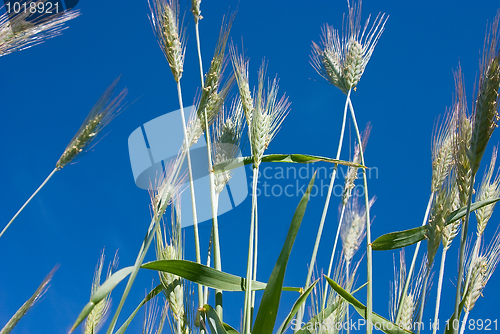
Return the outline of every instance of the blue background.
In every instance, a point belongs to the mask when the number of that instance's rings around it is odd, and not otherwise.
[[[105,138],[88,154],[56,174],[0,240],[0,327],[4,324],[33,292],[46,274],[56,265],[60,266],[45,297],[20,322],[12,333],[65,333],[88,300],[95,264],[104,246],[108,260],[119,250],[120,268],[133,264],[150,220],[148,192],[135,187],[128,155],[127,140],[132,131],[147,121],[178,108],[175,83],[148,21],[149,8],[146,1],[104,1],[82,0],[77,7],[83,14],[70,23],[63,35],[33,48],[2,57],[0,86],[1,116],[0,146],[1,154],[0,227],[4,226],[49,173],[88,112],[108,85],[121,74],[121,86],[129,89],[128,102],[136,101],[104,130]],[[369,13],[387,12],[389,21],[352,99],[361,127],[371,121],[373,128],[366,154],[367,165],[378,168],[378,176],[369,180],[370,194],[378,196],[373,211],[372,237],[420,225],[430,193],[431,164],[430,151],[433,125],[451,104],[454,85],[452,70],[461,62],[470,106],[487,20],[492,21],[498,7],[498,1],[429,1],[415,2],[384,0],[363,3],[363,22]],[[256,85],[258,68],[264,56],[268,62],[268,75],[280,77],[280,92],[285,92],[293,103],[281,130],[268,149],[268,153],[304,153],[334,157],[336,150],[345,97],[339,90],[327,84],[310,65],[311,41],[319,42],[322,24],[328,23],[340,29],[346,1],[207,1],[202,2],[201,40],[205,70],[209,65],[223,15],[239,9],[230,37],[250,59],[250,85]],[[259,199],[260,221],[259,280],[267,281],[278,255],[299,197],[273,196]],[[220,217],[223,271],[245,276],[251,202],[250,197],[234,210]],[[284,283],[289,286],[302,286],[304,282],[325,197],[312,198],[291,256]],[[393,251],[374,254],[374,310],[388,317],[389,281],[393,276]],[[189,24],[185,71],[182,81],[185,105],[190,105],[200,87],[193,19],[190,12],[186,12],[184,22]],[[449,254],[440,319],[442,323],[453,311],[458,245],[456,240]],[[500,295],[495,286],[500,280],[496,272],[469,318],[496,319],[499,311],[492,306]],[[339,198],[335,198],[331,205],[318,258],[319,268],[327,268],[336,227]],[[120,318],[121,324],[152,286],[156,273],[145,271],[140,273]],[[225,293],[225,321],[239,328],[243,293]],[[282,321],[297,295],[284,292],[278,320]],[[192,228],[185,228],[186,258],[194,260]],[[207,249],[210,224],[200,226],[204,255]],[[271,184],[307,184],[308,178],[267,181]],[[435,283],[424,318],[426,324],[433,315]],[[489,240],[498,225],[498,215],[494,215],[487,230]],[[140,314],[128,330],[139,333],[143,328]],[[357,287],[366,281],[364,261],[358,273]],[[124,287],[122,283],[113,294],[115,308]],[[345,142],[342,158],[349,159],[352,146]],[[500,138],[497,131],[490,142],[496,145]],[[183,12],[191,4],[183,0],[180,5]],[[348,128],[347,139],[352,139],[355,133]],[[489,159],[492,148],[491,144],[484,158]],[[154,260],[152,248],[146,259]],[[359,294],[360,300],[365,301],[364,291]],[[317,182],[329,183],[323,176]]]

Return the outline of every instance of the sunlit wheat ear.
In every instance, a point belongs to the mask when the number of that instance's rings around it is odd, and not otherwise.
[[[411,283],[404,299],[404,304],[400,306],[400,302],[404,291],[406,279],[406,263],[403,249],[400,253],[399,269],[394,260],[394,280],[391,284],[389,304],[390,321],[396,322],[396,318],[398,313],[398,309],[401,307],[401,314],[397,325],[407,330],[412,330],[414,321],[417,317],[420,305],[420,301],[423,284],[426,273],[426,260],[424,257],[418,274],[412,278]]]
[[[224,111],[220,113],[214,124],[214,129],[212,132],[212,152],[213,164],[216,165],[225,161],[231,160],[237,157],[240,151],[240,146],[243,134],[243,130],[245,123],[242,105],[240,99],[236,99],[232,104],[229,114]],[[220,193],[224,188],[231,177],[234,170],[232,169],[215,174],[215,189],[217,193]]]
[[[181,173],[182,163],[179,154],[177,157],[166,164],[164,172],[159,175],[155,181],[155,184],[150,186],[149,192],[153,217],[158,220],[162,217],[166,209],[182,192],[185,186],[186,173]]]
[[[97,333],[107,314],[111,305],[111,295],[109,294],[98,303],[95,306],[87,317],[84,328],[84,334],[92,334]],[[105,256],[103,251],[96,267],[92,284],[91,295],[95,293],[101,284],[101,279]],[[108,279],[111,275],[113,270],[116,266],[118,260],[116,255],[111,263],[110,263],[106,277]]]
[[[225,52],[229,35],[234,19],[234,14],[229,19],[227,23],[223,20],[213,58],[208,71],[206,75],[203,89],[198,107],[198,117],[202,120],[201,123],[204,131],[205,127],[204,111],[206,107],[209,127],[211,125],[216,113],[220,110],[221,100],[223,101],[225,97],[219,91],[223,75],[226,65],[225,56]],[[220,91],[226,91],[232,84],[234,80],[232,76],[225,87]],[[214,108],[214,106],[218,106],[218,108]]]
[[[268,82],[267,91],[264,88],[265,66],[262,65],[259,72],[259,80],[257,92],[254,97],[254,104],[255,108],[251,120],[249,129],[251,146],[255,166],[259,166],[263,155],[268,146],[279,130],[282,122],[287,115],[289,111],[290,104],[284,95],[278,101],[278,80],[275,78],[272,82]]]
[[[149,0],[148,1],[151,13],[150,20],[157,38],[159,45],[166,57],[175,80],[177,83],[181,79],[183,70],[185,49],[185,31],[179,24],[179,5],[177,0],[151,0],[153,3],[152,7]]]
[[[472,122],[470,118],[467,114],[467,104],[465,92],[463,84],[463,78],[460,66],[458,69],[454,74],[455,82],[455,101],[453,106],[453,110],[456,120],[456,135],[454,136],[453,149],[453,160],[460,202],[461,207],[466,206],[469,192],[471,173],[470,163],[466,153],[469,150],[472,133]]]
[[[233,69],[234,74],[236,79],[239,91],[243,109],[246,117],[247,125],[250,129],[250,126],[254,109],[254,105],[252,95],[250,90],[248,74],[248,70],[249,62],[244,58],[243,54],[239,55],[236,48],[232,43],[230,46],[230,53],[232,61]]]
[[[355,182],[357,178],[358,168],[356,167],[349,167],[346,174],[345,179],[345,183],[342,196],[342,201],[343,205],[347,205],[348,201],[352,195],[352,191],[355,186]],[[368,124],[362,136],[362,144],[363,152],[366,148],[371,129],[371,126]],[[355,148],[354,156],[353,157],[352,162],[359,164],[361,163],[360,152],[360,147],[358,143]]]
[[[23,304],[2,328],[0,328],[0,333],[4,334],[9,334],[14,328],[18,323],[26,314],[43,296],[49,287],[49,284],[54,274],[58,267],[56,267],[47,275],[31,297]]]
[[[350,200],[346,208],[346,211],[344,219],[344,223],[341,228],[341,236],[344,259],[346,263],[351,263],[353,257],[359,248],[363,239],[364,239],[366,226],[366,211],[363,205],[359,205],[357,196],[353,196]],[[371,198],[369,205],[371,207],[375,201],[375,198]]]
[[[496,198],[500,196],[500,176],[498,172],[494,178],[493,177],[497,155],[497,148],[494,148],[491,159],[490,165],[483,178],[482,182],[476,195],[476,201],[480,201],[493,198]],[[489,220],[492,216],[495,205],[496,204],[493,204],[480,208],[475,211],[477,222],[477,231],[478,235],[482,235],[487,225]]]
[[[434,194],[440,188],[451,171],[453,166],[453,146],[455,139],[458,114],[452,109],[448,110],[443,120],[440,125],[436,127],[431,149],[432,155],[432,186],[431,190]]]
[[[191,11],[193,14],[195,22],[197,22],[203,18],[201,15],[200,4],[201,4],[201,0],[191,0],[192,8],[191,6]]]
[[[455,191],[456,191],[454,175],[449,175],[445,181],[444,185],[437,190],[431,211],[428,223],[426,236],[427,240],[428,259],[430,264],[432,264],[442,239],[443,239],[443,231],[446,225],[446,217],[455,209],[454,206],[456,195]]]
[[[467,153],[471,164],[471,168],[474,174],[477,172],[481,160],[489,140],[499,120],[498,105],[500,82],[500,60],[499,35],[498,28],[499,30],[500,11],[495,18],[490,30],[486,35],[483,54],[480,67],[480,74],[478,91],[473,112],[473,128],[470,147]]]
[[[497,266],[500,260],[500,234],[497,233],[496,237],[493,239],[488,248],[483,254],[472,258],[475,264],[466,267],[471,268],[467,274],[467,280],[471,282],[468,287],[467,292],[464,298],[464,308],[466,312],[471,311],[479,297],[482,296],[482,291],[491,277]]]
[[[68,145],[56,164],[56,168],[60,169],[72,162],[83,152],[86,150],[95,139],[102,129],[115,117],[119,114],[123,106],[124,99],[127,93],[127,89],[124,89],[118,94],[114,96],[115,89],[119,79],[116,79],[111,86],[109,86],[94,106],[81,126],[73,138]]]
[[[320,46],[313,42],[313,50],[311,58],[311,63],[318,73],[335,86],[345,93],[356,86],[360,80],[363,73],[377,43],[384,29],[385,24],[388,17],[384,14],[378,15],[369,29],[370,16],[367,20],[363,28],[361,28],[361,1],[351,7],[349,4],[349,12],[341,36],[337,30],[330,26],[326,25],[323,30],[322,45]]]
[[[66,11],[63,15],[50,18],[40,19],[30,22],[26,21],[30,18],[31,13],[22,11],[18,14],[14,14],[10,19],[6,13],[0,15],[0,57],[16,51],[20,51],[31,47],[41,43],[45,40],[61,35],[63,30],[67,29],[66,22],[79,16],[80,12],[77,10]],[[25,3],[29,9],[31,3],[36,3],[40,1],[29,1]]]
[[[163,287],[163,292],[168,302],[170,312],[173,318],[175,333],[189,333],[188,318],[185,310],[184,299],[184,280],[178,276],[169,273],[159,272],[160,280]],[[156,254],[157,260],[179,260],[183,259],[182,250],[182,246],[172,237],[168,238],[166,232],[162,233],[160,229],[156,229]]]

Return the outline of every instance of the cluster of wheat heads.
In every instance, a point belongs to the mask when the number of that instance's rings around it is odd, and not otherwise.
[[[250,82],[249,61],[229,39],[234,16],[224,20],[210,66],[206,72],[202,69],[199,29],[201,18],[201,1],[191,1],[198,49],[201,93],[193,115],[184,116],[182,76],[185,63],[186,41],[179,5],[175,0],[149,0],[150,21],[176,84],[184,138],[177,157],[170,162],[151,188],[151,222],[134,264],[116,271],[109,270],[106,280],[101,285],[102,257],[97,267],[90,298],[72,327],[71,332],[84,322],[84,333],[97,333],[110,309],[110,292],[127,278],[126,286],[107,328],[107,333],[124,333],[141,308],[146,310],[143,333],[162,333],[168,321],[171,333],[282,333],[288,330],[301,333],[321,333],[350,332],[350,328],[343,325],[357,313],[366,320],[362,330],[371,333],[376,328],[388,333],[419,333],[427,301],[433,297],[429,288],[433,280],[433,264],[439,253],[441,261],[438,273],[437,302],[432,314],[436,320],[445,313],[449,320],[448,332],[464,332],[467,328],[467,320],[500,259],[500,236],[487,226],[500,193],[500,178],[495,171],[496,149],[480,183],[475,181],[488,143],[499,117],[497,103],[500,84],[500,54],[498,42],[498,15],[487,34],[472,111],[468,112],[461,71],[457,69],[455,101],[436,131],[433,143],[431,193],[422,226],[406,231],[390,233],[373,240],[371,230],[372,219],[371,210],[376,198],[369,196],[366,171],[370,164],[364,157],[371,128],[360,131],[351,97],[365,70],[385,27],[387,16],[383,14],[365,22],[361,18],[361,2],[349,5],[344,27],[339,30],[325,25],[321,42],[312,44],[311,63],[319,74],[346,96],[336,158],[331,158],[302,154],[265,154],[291,108],[288,98],[279,92],[279,79],[266,79],[266,62],[261,65],[255,87]],[[257,190],[260,165],[264,163],[310,163],[320,161],[331,163],[334,168],[305,283],[303,287],[284,287],[284,278],[289,257],[310,197],[314,176],[297,206],[284,244],[271,275],[266,282],[256,281],[259,256],[263,246],[258,244],[259,212]],[[239,277],[223,271],[217,217],[218,197],[238,163],[253,165],[252,204],[248,217],[250,225],[246,274]],[[190,148],[201,136],[205,136],[209,169],[212,228],[208,259],[201,258]],[[395,272],[388,320],[382,316],[382,311],[373,309],[373,281],[377,281],[372,262],[374,252],[404,248],[415,244],[414,254],[408,270],[403,253]],[[119,109],[124,93],[111,99],[114,84],[98,103],[56,164],[55,172],[75,159]],[[347,166],[340,204],[341,210],[336,236],[330,238],[333,248],[325,275],[312,279],[333,190],[338,164]],[[158,273],[157,284],[119,327],[120,314],[140,270],[152,270]],[[184,190],[192,196],[192,204],[196,262],[185,260],[181,224],[180,195]],[[458,235],[460,254],[456,285],[456,300],[441,304],[444,270],[450,271],[452,266],[445,266],[447,252]],[[242,320],[241,325],[224,323],[224,298],[225,293],[242,293],[245,297],[241,308]],[[357,136],[352,161],[340,161],[345,128],[349,120]],[[282,293],[296,293],[296,300],[285,318],[277,320]],[[416,273],[416,263],[421,243],[428,246],[424,261]],[[361,173],[364,197],[360,198],[351,193]],[[155,246],[156,261],[143,263],[152,242]],[[238,157],[239,148],[247,140],[251,156]],[[366,265],[367,277],[356,277],[360,265]],[[233,86],[239,94],[232,101],[227,98]],[[208,293],[215,293],[214,305],[208,305]],[[260,303],[256,303],[256,290],[264,291]],[[47,278],[37,292],[36,297],[46,289]],[[307,317],[305,309],[309,299],[312,305]],[[181,167],[186,161],[188,168],[186,174]],[[365,258],[358,256],[364,246]]]

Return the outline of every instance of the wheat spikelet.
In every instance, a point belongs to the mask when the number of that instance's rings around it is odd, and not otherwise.
[[[498,149],[494,148],[489,168],[483,177],[482,182],[476,196],[476,201],[480,201],[500,197],[500,175],[497,173],[496,177],[492,181],[493,173],[495,168],[495,164],[497,156],[497,150]],[[492,216],[495,204],[491,204],[478,209],[475,212],[477,220],[477,234],[482,235],[487,225],[489,220]]]
[[[474,120],[470,148],[467,153],[471,164],[471,168],[474,174],[477,172],[481,160],[493,131],[496,127],[499,119],[498,108],[498,103],[500,83],[500,50],[498,44],[498,32],[500,16],[499,12],[486,36],[480,70],[479,86],[475,106],[473,113]]]
[[[241,100],[237,99],[232,103],[230,114],[228,115],[223,112],[220,113],[218,118],[214,124],[213,138],[212,141],[213,163],[215,165],[236,158],[240,150],[239,148],[243,134],[244,120],[243,110]],[[217,193],[221,192],[231,177],[233,171],[232,169],[215,174],[215,189]]]
[[[157,38],[159,44],[168,62],[176,83],[181,79],[183,70],[185,49],[184,31],[179,25],[178,13],[179,7],[177,0],[152,0],[154,6],[148,1],[151,13],[150,20]]]
[[[453,144],[455,140],[455,135],[457,124],[457,114],[451,110],[447,112],[447,113],[441,125],[435,131],[431,150],[432,154],[432,182],[431,191],[436,192],[443,184],[446,178],[449,174],[453,165]]]
[[[234,79],[231,77],[222,89],[222,93],[219,92],[222,77],[226,64],[224,55],[229,35],[234,19],[234,15],[228,19],[227,24],[223,21],[212,61],[206,76],[205,81],[197,111],[203,131],[205,131],[205,109],[207,109],[207,122],[210,127],[217,113],[219,112],[227,94],[231,87]]]
[[[245,60],[243,55],[239,55],[235,46],[231,44],[230,47],[230,52],[232,60],[234,74],[236,79],[239,90],[240,96],[242,102],[242,106],[244,111],[247,122],[247,126],[250,128],[254,107],[253,99],[250,90],[249,86],[248,69],[249,62]]]
[[[405,253],[403,248],[400,252],[399,270],[394,259],[394,280],[391,284],[389,304],[389,311],[391,321],[395,322],[399,307],[402,307],[400,319],[397,325],[407,330],[411,331],[413,324],[416,319],[420,305],[420,300],[423,287],[423,284],[426,273],[426,266],[425,257],[423,260],[419,272],[412,280],[409,289],[406,293],[406,297],[403,305],[399,306],[404,289],[407,276],[406,269]]]
[[[79,16],[80,12],[77,10],[70,10],[61,15],[40,19],[29,22],[31,13],[22,11],[18,14],[14,14],[9,17],[6,12],[0,16],[0,57],[16,51],[24,50],[41,43],[45,40],[61,35],[63,30],[67,28],[65,25],[66,22]],[[37,3],[42,1],[27,0],[26,4],[29,9],[30,3]]]
[[[358,171],[359,168],[355,167],[349,167],[346,174],[345,179],[345,183],[342,196],[342,204],[347,206],[348,201],[352,194],[352,190],[354,189]],[[363,152],[366,148],[371,129],[371,126],[368,124],[362,136],[362,144]],[[360,155],[360,146],[356,145],[354,154],[352,162],[360,164],[361,160]]]
[[[384,29],[387,18],[384,14],[378,15],[370,29],[368,29],[370,17],[367,20],[363,28],[361,28],[361,2],[348,7],[349,11],[346,23],[341,36],[338,31],[327,25],[323,28],[322,47],[313,42],[313,52],[311,58],[311,63],[318,73],[343,92],[345,93],[356,86],[360,80],[363,73],[376,45]]]
[[[111,305],[111,297],[109,293],[107,296],[97,303],[87,317],[84,328],[84,334],[94,334],[98,331],[100,326],[105,318],[109,309]],[[104,251],[102,251],[101,256],[96,267],[92,284],[91,295],[95,293],[100,286],[102,271],[103,269],[105,256],[104,255]],[[109,265],[107,274],[106,278],[109,278],[111,276],[113,268],[115,268],[117,264],[117,258],[116,253],[113,260]]]
[[[453,160],[460,202],[460,206],[462,207],[466,206],[469,192],[470,180],[472,173],[467,153],[469,149],[472,132],[472,123],[467,113],[467,105],[464,87],[463,86],[463,78],[460,66],[454,74],[456,91],[455,96],[455,100],[453,108],[456,120],[456,135],[454,136],[453,151]]]
[[[99,133],[121,110],[124,98],[127,93],[126,89],[122,90],[118,95],[112,98],[114,91],[119,79],[116,79],[110,87],[109,86],[92,109],[78,131],[68,145],[60,158],[56,164],[56,168],[60,169],[75,160],[77,156],[86,150]]]
[[[191,0],[192,7],[191,8],[191,12],[193,13],[194,19],[196,23],[204,17],[201,16],[200,3],[201,5],[201,0]]]
[[[344,259],[346,263],[350,264],[354,255],[358,250],[365,235],[366,223],[366,211],[363,205],[359,205],[357,197],[351,197],[350,201],[347,205],[344,223],[341,228],[341,236]],[[371,198],[369,205],[371,207],[375,201],[375,198]]]

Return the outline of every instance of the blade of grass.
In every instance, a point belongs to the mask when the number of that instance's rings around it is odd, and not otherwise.
[[[144,306],[147,302],[153,298],[161,292],[162,292],[163,288],[162,284],[160,284],[157,286],[150,292],[146,296],[136,308],[134,311],[125,322],[118,330],[115,334],[121,334],[125,333],[126,330],[135,316],[142,306]]]
[[[72,333],[81,323],[85,319],[95,306],[98,303],[103,299],[124,279],[134,271],[134,266],[130,266],[122,269],[116,272],[109,277],[95,292],[91,297],[89,302],[88,302],[80,313],[70,330],[69,333]]]
[[[332,288],[344,299],[353,306],[356,311],[365,319],[367,318],[367,307],[360,302],[349,293],[345,290],[333,280],[325,276],[325,277]],[[373,325],[378,329],[382,331],[387,334],[408,334],[413,333],[399,327],[399,326],[382,317],[376,313],[372,312]]]
[[[305,164],[317,162],[325,162],[354,167],[361,168],[366,168],[365,166],[351,162],[341,160],[318,156],[301,154],[270,154],[268,155],[263,155],[262,162],[275,162],[296,163],[300,163]],[[213,166],[214,173],[218,173],[236,168],[241,166],[250,164],[254,162],[252,155],[247,157],[239,157]]]
[[[316,174],[315,172],[306,191],[298,205],[293,217],[285,242],[274,268],[266,288],[264,292],[253,329],[252,333],[263,334],[271,334],[273,330],[279,305],[286,267],[294,242],[302,221],[303,217],[305,213]]]
[[[307,298],[312,291],[315,285],[318,283],[319,279],[314,282],[301,294],[292,307],[292,308],[287,317],[280,326],[276,333],[278,334],[282,334],[286,329],[286,328],[296,314],[307,299]]]

